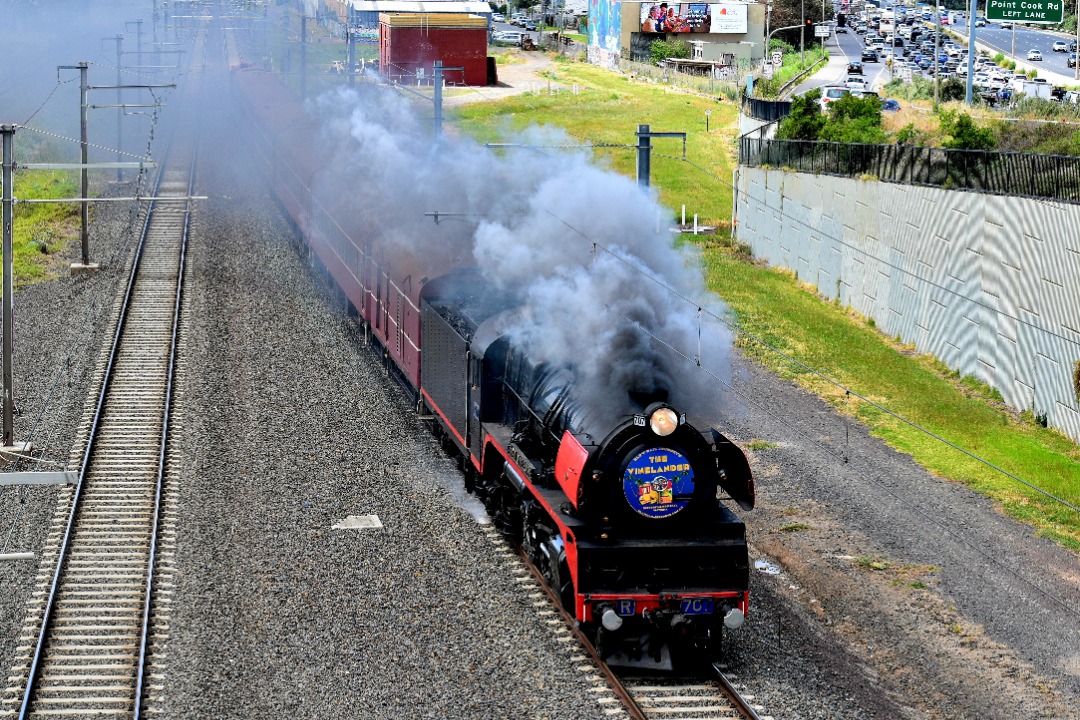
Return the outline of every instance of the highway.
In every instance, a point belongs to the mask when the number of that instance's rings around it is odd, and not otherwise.
[[[1035,68],[1053,84],[1062,84],[1075,77],[1076,70],[1066,66],[1070,52],[1053,52],[1053,43],[1061,39],[1068,43],[1075,39],[1065,34],[1041,30],[1025,26],[1015,26],[1011,29],[1002,29],[999,23],[988,22],[986,26],[976,28],[976,43],[994,53],[999,52],[1018,61],[1018,69]],[[815,88],[843,82],[847,75],[846,70],[848,62],[860,60],[863,44],[862,37],[848,27],[847,32],[836,33],[834,27],[834,34],[825,42],[831,56],[828,65],[798,85],[790,94],[798,95]],[[877,88],[887,83],[891,78],[890,70],[884,62],[864,64],[864,75],[870,87]],[[1044,60],[1027,62],[1027,52],[1032,49],[1041,50]],[[966,25],[941,28],[967,36],[970,29]],[[922,23],[931,29],[934,23]]]
[[[1076,38],[1064,34],[1037,30],[1027,27],[1014,27],[1010,30],[1004,30],[996,23],[988,23],[985,27],[976,28],[976,41],[1008,56],[1012,56],[1021,61],[1025,61],[1028,50],[1037,49],[1042,52],[1044,60],[1031,62],[1031,67],[1074,78],[1075,70],[1067,67],[1068,52],[1053,52],[1052,48],[1054,41],[1063,40],[1068,43]],[[962,30],[967,34],[967,27]],[[1013,51],[1015,39],[1015,54]]]

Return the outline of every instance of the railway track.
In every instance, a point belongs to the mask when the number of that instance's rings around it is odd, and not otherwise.
[[[574,650],[581,671],[593,673],[599,702],[610,707],[606,712],[608,717],[626,717],[636,720],[678,719],[683,720],[711,720],[715,718],[741,718],[747,720],[771,720],[770,716],[760,716],[751,704],[752,696],[743,696],[718,666],[710,666],[703,677],[693,679],[658,676],[644,677],[619,673],[604,662],[589,638],[577,628],[575,619],[562,608],[558,598],[545,581],[540,571],[519,547],[511,543],[514,552],[506,551],[507,556],[514,555],[525,565],[518,575],[518,582],[528,587],[541,614],[549,624],[558,629],[559,640],[567,642],[576,639],[581,647]],[[506,542],[505,536],[488,524],[484,529],[495,542]]]
[[[152,202],[145,213],[142,231],[109,356],[103,368],[101,387],[82,456],[78,484],[61,495],[49,542],[56,545],[45,553],[18,650],[26,659],[11,669],[0,703],[0,717],[35,718],[56,717],[137,718],[143,715],[151,653],[165,638],[173,533],[170,515],[162,508],[184,261],[190,221],[196,150],[195,138],[179,136],[158,176]]]

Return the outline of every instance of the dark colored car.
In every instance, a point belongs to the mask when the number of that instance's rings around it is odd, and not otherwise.
[[[867,48],[862,51],[861,58],[861,62],[873,62],[875,63],[879,61],[878,55],[876,51],[872,49]]]
[[[863,66],[862,62],[850,62],[847,67],[847,72],[850,76],[852,74],[859,75],[863,75]]]
[[[1076,67],[1077,59],[1077,53],[1073,51],[1069,56],[1067,60],[1067,67],[1072,68]]]
[[[901,110],[901,104],[896,100],[891,98],[887,98],[882,101],[882,108],[881,108],[883,112],[897,112]]]

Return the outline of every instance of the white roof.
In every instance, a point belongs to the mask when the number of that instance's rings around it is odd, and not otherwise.
[[[457,13],[492,14],[491,6],[484,0],[351,0],[351,7],[358,12],[389,12],[412,13]]]

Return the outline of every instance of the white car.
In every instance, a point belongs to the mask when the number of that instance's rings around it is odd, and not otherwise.
[[[820,104],[822,111],[826,111],[828,104],[835,101],[848,94],[850,91],[847,87],[839,86],[828,86],[822,89],[822,94],[820,100]]]
[[[1029,61],[1042,61],[1043,57],[1041,51],[1036,49],[1032,49],[1027,52],[1026,59]]]
[[[866,81],[863,77],[855,76],[850,76],[846,78],[845,87],[850,90],[856,90],[863,91],[869,89]]]
[[[526,34],[520,31],[496,31],[493,36],[493,40],[495,44],[504,45],[521,45],[521,44],[525,35]]]
[[[1062,40],[1058,40],[1053,43],[1052,51],[1057,52],[1068,52],[1069,47],[1067,43]]]

